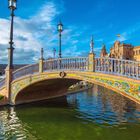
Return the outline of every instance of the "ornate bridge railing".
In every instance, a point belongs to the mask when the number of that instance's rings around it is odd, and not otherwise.
[[[95,58],[95,72],[117,75],[121,76],[125,76],[129,78],[136,79],[140,79],[140,62],[135,61],[125,60],[110,58]],[[88,71],[88,65],[93,62],[89,62],[89,58],[87,57],[77,57],[75,58],[69,58],[53,59],[44,61],[43,64],[42,71],[54,71],[65,70],[84,71]],[[19,69],[14,72],[13,73],[13,80],[15,80],[15,79],[29,75],[33,75],[34,74],[39,73],[39,69],[42,68],[38,65],[40,64],[35,64],[31,65],[28,65]],[[2,88],[5,84],[5,77],[4,79],[0,81],[0,88]]]
[[[43,67],[43,71],[47,71],[60,70],[76,70],[83,71],[87,70],[88,66],[88,58],[86,57],[79,57],[77,58],[66,58],[56,59],[48,60],[44,61]],[[14,72],[13,73],[13,77],[12,79],[14,80],[21,77],[34,74],[37,73],[39,73],[39,64],[34,64],[32,65],[28,65],[19,69]],[[0,88],[2,84],[3,87],[4,80],[4,78],[1,82],[0,80]]]
[[[13,80],[14,80],[21,77],[28,75],[31,75],[39,72],[39,64],[34,64],[32,65],[28,65],[19,69],[14,72],[13,73]]]
[[[0,88],[2,88],[5,84],[5,78],[1,80],[0,83]]]
[[[102,73],[111,74],[123,76],[125,76],[129,78],[138,79],[140,79],[140,62],[135,61],[125,60],[110,58],[95,58],[95,71],[98,72]]]
[[[84,71],[88,70],[88,57],[78,57],[76,58],[66,58],[56,59],[48,60],[44,62],[43,71],[47,71],[60,70],[73,70],[77,71],[76,70],[80,71]]]

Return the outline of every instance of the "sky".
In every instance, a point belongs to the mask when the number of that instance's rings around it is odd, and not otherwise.
[[[98,58],[101,49],[103,44],[105,43],[108,53],[113,44],[117,39],[124,43],[129,43],[135,46],[140,46],[140,9],[139,11],[140,4],[140,0],[18,0],[17,5],[17,10],[15,11],[14,28],[14,64],[25,64],[34,63],[38,62],[40,56],[40,52],[41,48],[44,48],[44,58],[48,58],[53,57],[53,48],[57,49],[56,55],[58,58],[58,36],[57,25],[60,19],[64,26],[64,30],[62,33],[62,57],[72,57],[87,56],[90,50],[90,41],[92,34],[94,38],[94,50]],[[8,53],[7,49],[9,46],[10,18],[10,11],[8,8],[8,0],[1,0],[0,7],[0,63],[7,63]],[[121,36],[119,39],[116,35],[121,34]]]

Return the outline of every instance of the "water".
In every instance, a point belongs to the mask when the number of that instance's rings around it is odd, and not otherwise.
[[[46,101],[35,103],[28,105],[24,105],[16,107],[5,107],[0,109],[0,140],[140,140],[140,105],[137,104],[116,93],[101,87],[94,85],[93,89],[85,91],[55,100],[50,101]]]

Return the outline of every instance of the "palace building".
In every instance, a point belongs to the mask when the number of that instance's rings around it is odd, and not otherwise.
[[[121,59],[131,60],[140,61],[140,46],[135,47],[130,44],[120,43],[120,41],[116,41],[112,47],[110,48],[110,52],[108,55],[105,47],[105,45],[103,45],[100,55],[100,57],[108,57],[112,58]]]
[[[137,61],[140,61],[140,46],[136,46],[138,47],[134,47],[133,50],[133,55],[134,53],[133,59]]]
[[[133,58],[133,46],[129,44],[126,44],[122,43],[122,44],[118,41],[116,41],[113,46],[112,48],[111,46],[110,52],[110,56],[111,58],[122,59],[132,60]]]

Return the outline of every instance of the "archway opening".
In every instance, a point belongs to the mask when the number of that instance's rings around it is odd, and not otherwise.
[[[81,80],[71,79],[59,78],[57,79],[53,79],[41,81],[37,83],[30,85],[21,91],[20,91],[16,97],[15,104],[21,104],[31,102],[42,100],[58,97],[66,95],[68,89],[71,85],[75,84]]]

